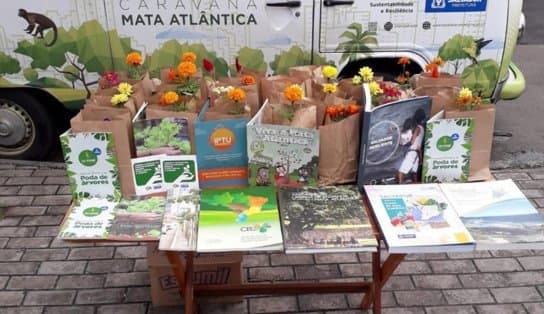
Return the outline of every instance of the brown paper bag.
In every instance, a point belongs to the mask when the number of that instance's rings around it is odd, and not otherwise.
[[[147,97],[156,92],[156,87],[152,80],[151,79],[149,73],[147,72],[143,75],[141,79],[134,79],[128,78],[127,72],[121,71],[119,72],[118,73],[119,81],[122,82],[126,82],[132,85],[134,89],[136,89],[141,88],[144,93],[144,96]]]
[[[292,84],[299,84],[303,87],[303,80],[298,79],[293,77],[282,75],[277,75],[264,78],[261,82],[261,94],[263,99],[268,99],[272,103],[279,103],[283,95],[283,90],[288,86]]]
[[[454,75],[447,73],[440,73],[440,76],[436,78],[431,76],[429,72],[425,72],[418,74],[414,75],[410,78],[410,82],[411,86],[415,89],[420,87],[435,86],[439,86],[462,87],[462,83],[461,79],[459,75]]]
[[[424,87],[419,87],[414,90],[415,96],[430,96],[432,99],[431,117],[432,116],[444,109],[454,107],[456,98],[460,90],[460,87],[450,86],[422,86]]]
[[[110,109],[120,110],[122,112],[128,111],[132,118],[137,111],[136,105],[133,98],[130,97],[128,101],[124,103],[122,107],[113,106],[111,102],[111,96],[99,95],[93,95],[89,101],[86,101],[85,107],[87,108],[98,107]]]
[[[105,108],[95,107],[94,109],[84,108],[70,121],[73,132],[111,132],[114,140],[115,152],[118,161],[119,175],[121,183],[121,190],[124,197],[129,197],[135,195],[135,191],[134,186],[131,167],[131,157],[135,155],[135,151],[132,130],[131,116],[128,112],[122,113],[113,108]]]
[[[472,150],[470,164],[470,170],[469,181],[494,180],[489,168],[490,166],[490,162],[493,138],[495,115],[495,105],[491,104],[482,104],[478,109],[470,111],[461,111],[457,109],[449,108],[445,111],[445,118],[474,118],[474,130],[472,138]]]
[[[246,99],[245,101],[249,107],[251,116],[252,117],[257,113],[261,106],[259,91],[259,86],[257,83],[252,85],[242,85],[240,76],[233,78],[222,78],[218,81],[207,85],[208,93],[210,96],[212,105],[210,108],[211,110],[214,105],[216,100],[219,98],[218,95],[213,92],[213,88],[218,87],[224,87],[231,86],[242,89],[246,95]]]
[[[199,113],[187,111],[177,111],[169,110],[163,106],[155,104],[151,104],[146,107],[146,119],[166,118],[170,117],[177,118],[183,118],[187,119],[188,123],[189,133],[189,138],[191,145],[191,154],[196,154],[195,141],[195,129],[194,124],[197,117]]]
[[[288,74],[289,76],[297,78],[301,80],[313,79],[315,76],[315,71],[313,70],[320,69],[320,66],[316,65],[306,65],[304,66],[300,66],[290,67],[288,70]]]

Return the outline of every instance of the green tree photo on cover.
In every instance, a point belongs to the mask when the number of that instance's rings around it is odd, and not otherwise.
[[[135,130],[134,136],[135,140],[143,140],[143,148],[146,150],[152,150],[158,148],[171,146],[175,148],[184,154],[190,154],[191,150],[190,140],[180,139],[177,136],[183,127],[182,125],[177,123],[166,120],[162,120],[158,126],[149,126],[142,130]]]

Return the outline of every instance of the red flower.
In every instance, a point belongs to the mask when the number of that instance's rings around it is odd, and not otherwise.
[[[203,59],[203,67],[206,71],[210,73],[214,70],[214,66],[212,62],[211,61],[207,59]]]
[[[237,73],[240,73],[242,70],[243,68],[244,67],[240,64],[239,59],[237,56],[235,59],[235,64]]]

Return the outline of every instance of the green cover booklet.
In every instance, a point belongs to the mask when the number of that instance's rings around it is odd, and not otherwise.
[[[71,193],[73,198],[76,202],[83,198],[90,197],[98,197],[107,198],[110,200],[118,200],[121,196],[117,159],[113,149],[114,145],[112,134],[105,132],[83,132],[73,133],[69,130],[60,136],[60,141],[68,176]]]
[[[472,150],[472,136],[474,129],[474,119],[470,118],[440,119],[434,119],[434,117],[426,123],[422,179],[426,183],[453,182],[467,182],[470,168],[470,158]]]
[[[276,197],[276,191],[274,187],[250,187],[238,189],[227,189],[201,190],[199,225],[197,247],[197,252],[238,251],[269,250],[280,250],[282,246],[282,239]]]

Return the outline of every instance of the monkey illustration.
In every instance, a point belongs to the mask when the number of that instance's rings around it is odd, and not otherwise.
[[[27,28],[23,30],[33,36],[39,38],[44,38],[44,31],[52,28],[53,34],[53,40],[49,43],[44,44],[48,47],[51,46],[56,42],[58,34],[56,25],[51,19],[44,15],[39,13],[28,12],[24,9],[19,9],[18,16],[26,20],[28,24]]]

